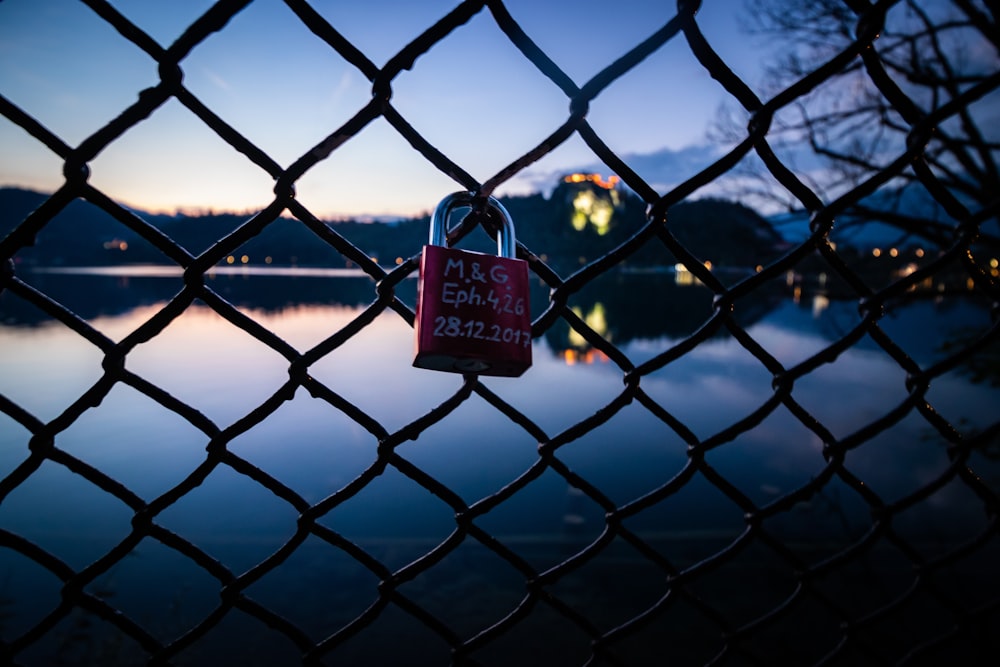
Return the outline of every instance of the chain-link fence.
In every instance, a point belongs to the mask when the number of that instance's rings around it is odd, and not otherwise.
[[[273,662],[266,651],[248,654],[239,648],[278,642],[308,663],[334,664],[816,664],[990,664],[997,659],[1000,606],[997,453],[1000,420],[969,425],[939,409],[951,376],[972,372],[984,386],[995,381],[998,330],[996,239],[985,227],[998,216],[997,202],[975,207],[942,183],[944,164],[933,148],[974,102],[997,91],[1000,73],[954,89],[950,101],[925,111],[900,88],[879,53],[879,35],[893,2],[848,2],[855,31],[849,47],[763,101],[722,60],[698,29],[698,2],[680,2],[676,16],[581,87],[575,83],[498,2],[463,2],[379,68],[305,0],[284,2],[313,34],[372,82],[371,101],[286,169],[205,106],[183,83],[184,59],[250,3],[220,0],[165,49],[105,1],[84,0],[84,4],[159,64],[160,82],[79,146],[71,146],[5,97],[0,112],[64,162],[65,183],[0,241],[4,303],[29,304],[98,351],[104,373],[56,417],[45,421],[11,397],[0,396],[9,426],[27,431],[19,461],[0,482],[0,504],[55,467],[87,482],[132,516],[128,536],[79,567],[3,525],[0,542],[7,555],[32,562],[39,588],[58,589],[57,601],[27,622],[6,624],[2,648],[5,662],[35,664],[40,647],[74,634],[119,637],[133,652],[61,658],[68,662],[186,664],[195,661]],[[412,325],[413,301],[400,296],[418,268],[419,248],[389,271],[295,199],[295,182],[380,117],[389,123],[428,163],[483,199],[571,137],[577,137],[647,205],[644,224],[611,250],[569,269],[548,261],[560,248],[532,246],[531,221],[522,219],[517,254],[528,262],[537,294],[532,334],[538,341],[563,326],[614,370],[615,395],[592,413],[556,431],[547,430],[475,375],[455,376],[457,390],[432,410],[394,431],[313,375],[310,368],[365,333],[378,316],[392,310]],[[490,17],[530,63],[567,97],[570,113],[548,138],[480,184],[421,135],[393,105],[394,77],[480,12]],[[89,162],[171,99],[275,180],[273,202],[196,255],[89,183]],[[730,151],[665,194],[644,181],[587,123],[588,104],[643,60],[672,42],[682,42],[753,120]],[[100,208],[183,271],[183,287],[118,343],[68,307],[16,261],[56,217],[78,198]],[[355,318],[310,349],[299,350],[235,306],[207,276],[240,247],[286,215],[365,273],[366,305]],[[128,367],[129,355],[162,332],[197,301],[284,358],[288,380],[240,420],[221,424]],[[873,84],[907,141],[889,161],[826,203],[769,145],[776,117],[844,68],[854,68]],[[672,208],[756,153],[769,179],[810,213],[809,234],[773,258],[736,278],[709,266],[673,226]],[[62,433],[91,416],[120,385],[132,388],[193,427],[207,443],[207,452],[179,484],[150,500],[60,445]],[[317,502],[309,500],[229,447],[238,436],[263,427],[300,388],[368,435],[378,453],[361,472]],[[642,252],[660,256],[711,294],[704,317],[690,330],[637,361],[574,306],[574,296],[609,278]],[[230,568],[161,518],[221,468],[266,489],[294,514],[292,533],[275,551],[244,569]],[[470,503],[414,461],[401,446],[449,425],[455,412],[479,400],[538,446],[532,461],[504,486]],[[720,336],[729,336],[771,381],[751,412],[719,423],[711,435],[698,436],[672,404],[648,390],[648,377],[680,367],[692,353]],[[904,173],[921,185],[947,214],[949,223],[926,224],[919,254],[885,274],[870,272],[864,258],[830,239],[837,220]],[[446,538],[407,544],[404,558],[386,556],[339,531],[334,511],[388,475],[402,476],[439,499],[455,517]],[[122,608],[96,584],[151,542],[198,571],[218,601],[165,637]],[[685,453],[682,466],[620,503],[596,479],[571,464],[574,445],[627,410],[639,410],[664,430],[664,445]],[[789,364],[750,333],[745,318],[753,297],[776,287],[803,290],[802,277],[821,275],[831,298],[856,304],[859,317],[805,358]],[[841,436],[796,391],[864,341],[898,366],[898,401]],[[813,475],[798,486],[765,496],[750,492],[714,459],[779,412],[815,443]],[[488,528],[490,517],[514,505],[526,517],[533,481],[555,477],[602,518],[594,536],[559,543],[556,560],[528,556],[539,544],[520,542]],[[989,320],[960,340],[941,341],[934,363],[919,363],[885,326],[897,308],[914,300],[955,301],[976,298]],[[341,622],[311,623],[339,605],[342,583],[317,583],[318,601],[297,593],[310,627],[254,595],[254,586],[335,561],[367,583],[367,602]],[[869,480],[863,458],[916,419],[927,436],[914,446],[922,460],[947,460],[906,491],[889,498]],[[708,489],[742,524],[732,535],[690,531],[684,540],[661,539],[671,526],[636,528],[636,521],[676,498],[697,526],[700,509],[686,493],[695,486]],[[783,534],[782,521],[829,498],[833,488],[868,515],[865,527],[840,540]],[[914,512],[956,492],[964,497],[972,531],[932,545],[902,528]],[[656,318],[658,294],[621,285],[603,297]],[[995,32],[995,5],[958,2],[971,18]],[[456,240],[490,218],[473,212],[451,235]],[[996,144],[982,143],[983,170],[995,172]],[[836,511],[807,515],[812,528],[839,521]],[[707,393],[695,397],[711,412],[727,399]],[[247,632],[234,618],[257,620]]]

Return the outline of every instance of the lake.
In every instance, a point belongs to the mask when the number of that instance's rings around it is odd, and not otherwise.
[[[128,353],[124,368],[168,393],[232,436],[225,447],[314,505],[347,486],[376,462],[379,440],[361,423],[300,387],[260,423],[238,426],[289,380],[287,359],[198,300],[156,336]],[[133,387],[118,382],[103,399],[54,436],[56,447],[105,473],[148,503],[178,486],[206,459],[207,433]],[[309,367],[309,375],[392,435],[461,391],[462,376],[412,368],[413,331],[399,314],[386,309],[360,332]],[[538,439],[477,393],[394,451],[472,506],[509,485],[538,461]],[[281,548],[296,532],[298,511],[247,476],[221,463],[198,485],[154,518],[158,524],[191,542],[235,575],[243,574]],[[129,536],[133,513],[126,504],[49,459],[1,500],[0,528],[30,541],[79,572]],[[206,285],[299,352],[308,351],[356,320],[376,295],[370,278],[348,271],[239,268],[208,275]],[[45,424],[56,419],[102,377],[102,351],[9,291],[0,294],[0,395]],[[570,299],[576,314],[638,366],[695,332],[713,310],[710,291],[673,273],[607,275]],[[553,440],[613,402],[625,389],[622,369],[561,322],[533,342],[534,366],[520,378],[481,378],[489,390]],[[752,413],[773,393],[771,373],[733,337],[719,334],[640,381],[643,392],[703,441]],[[84,588],[119,609],[161,642],[169,643],[205,619],[219,604],[219,580],[184,554],[146,536],[133,551]],[[620,508],[663,485],[689,464],[685,440],[635,400],[597,427],[567,441],[554,455]],[[317,520],[396,572],[443,541],[456,529],[454,508],[391,465],[366,486]],[[320,641],[363,613],[377,597],[379,577],[346,553],[311,535],[285,563],[248,587],[245,595],[296,624],[313,642]],[[551,469],[475,522],[539,572],[554,567],[600,536],[606,510]],[[704,455],[708,465],[760,508],[809,482],[826,467],[822,440],[781,405],[757,425]],[[867,336],[795,383],[792,397],[837,438],[845,438],[894,409],[906,399],[906,372]],[[399,589],[465,639],[504,617],[525,595],[524,575],[469,537],[461,547]],[[184,286],[181,275],[162,266],[18,273],[26,282],[55,298],[112,341],[121,341],[153,317]],[[783,281],[737,304],[736,318],[750,336],[788,369],[829,346],[860,322],[856,303],[797,291]],[[718,552],[745,531],[744,512],[704,476],[697,473],[677,494],[627,519],[624,525],[682,569]],[[605,631],[644,611],[665,593],[663,571],[618,538],[599,557],[557,581],[550,589]],[[913,409],[897,423],[847,454],[844,466],[886,504],[907,496],[936,480],[950,465],[943,437]],[[853,488],[835,475],[820,493],[767,521],[768,532],[811,564],[856,542],[872,525],[870,506]],[[991,326],[988,304],[962,294],[906,301],[879,321],[883,331],[924,369],[944,357],[949,346]],[[893,531],[931,557],[979,534],[988,525],[983,503],[967,486],[954,479],[892,520]],[[113,626],[76,609],[17,657],[25,664],[129,664],[143,655],[139,646]],[[448,644],[396,605],[390,605],[377,622],[332,652],[344,664],[381,664],[406,649],[407,664],[447,664]],[[12,642],[60,606],[60,579],[12,548],[0,549],[0,638]],[[291,640],[239,610],[178,656],[177,664],[209,664],[221,658],[254,665],[298,660]],[[789,568],[756,546],[738,570],[709,579],[700,593],[739,625],[776,606],[790,591],[788,572],[776,583],[746,581],[764,559],[769,573]],[[937,413],[967,435],[997,421],[998,382],[960,369],[934,379],[926,397]],[[590,639],[560,616],[538,612],[534,632],[510,633],[476,654],[487,664],[508,664],[541,633],[562,639],[532,648],[541,664],[583,664]],[[7,477],[29,458],[30,432],[13,418],[0,412],[0,476]],[[905,558],[872,555],[868,575],[851,575],[856,589],[870,576],[885,588],[879,601],[905,590]],[[704,662],[719,648],[712,631],[676,632],[685,643],[679,655]],[[1000,466],[994,449],[972,454],[967,463],[994,492],[1000,490]],[[998,548],[995,541],[969,576],[953,575],[970,596]],[[416,281],[405,280],[399,297],[412,307]],[[540,313],[547,292],[535,285],[532,312]],[[744,589],[730,600],[720,592],[735,581]]]

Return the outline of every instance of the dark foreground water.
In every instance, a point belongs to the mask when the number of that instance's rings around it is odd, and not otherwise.
[[[288,379],[283,357],[197,302],[151,341],[129,353],[125,367],[227,428],[265,401]],[[117,384],[104,401],[55,436],[57,447],[96,467],[149,502],[178,485],[205,459],[206,434],[129,386]],[[376,460],[377,440],[353,420],[301,389],[275,413],[227,446],[314,504],[350,483]],[[393,432],[428,412],[459,389],[462,377],[411,368],[412,330],[397,314],[385,312],[353,339],[309,368],[311,375]],[[0,502],[0,529],[24,537],[79,572],[130,534],[132,513],[123,503],[56,463],[48,461]],[[102,376],[102,353],[76,333],[8,293],[0,296],[0,394],[44,423],[55,419]],[[238,576],[277,551],[296,531],[296,510],[250,479],[221,465],[199,486],[156,517],[156,522],[195,544]],[[538,441],[475,394],[448,417],[396,451],[472,504],[502,489],[536,461]],[[213,276],[208,285],[301,352],[308,350],[353,321],[374,296],[370,280],[337,272],[248,272]],[[642,379],[643,390],[703,440],[756,410],[772,392],[770,373],[732,337],[707,340],[675,363]],[[693,332],[711,312],[711,294],[667,275],[607,277],[572,302],[579,316],[639,365]],[[608,404],[623,390],[622,371],[563,325],[534,342],[534,367],[520,379],[483,379],[486,385],[553,438]],[[198,624],[219,605],[220,582],[185,556],[149,538],[87,588],[167,644]],[[558,458],[620,506],[664,484],[688,462],[684,440],[635,402],[558,451]],[[440,544],[456,527],[452,508],[392,467],[320,521],[395,571]],[[248,588],[245,594],[296,624],[318,642],[358,616],[377,598],[378,577],[341,551],[310,537],[285,564]],[[477,522],[540,572],[556,565],[596,538],[604,527],[604,510],[551,470]],[[525,576],[472,539],[400,590],[465,639],[490,626],[515,608],[525,594]],[[848,436],[899,405],[906,396],[906,373],[868,337],[796,383],[793,397],[838,438]],[[705,456],[711,466],[760,507],[816,477],[825,466],[820,439],[782,407],[760,424]],[[170,271],[32,273],[29,280],[117,342],[147,321],[183,284]],[[710,556],[734,540],[746,527],[741,509],[698,474],[674,497],[629,519],[627,526],[682,569]],[[819,294],[797,297],[780,287],[736,309],[750,335],[788,368],[828,346],[858,322],[856,305]],[[618,539],[603,554],[550,588],[603,632],[650,608],[665,592],[663,571]],[[886,503],[906,496],[936,479],[950,465],[942,438],[918,413],[913,412],[848,455],[847,468]],[[858,540],[872,525],[870,506],[836,477],[818,495],[770,521],[767,528],[807,563],[815,563]],[[756,545],[692,590],[737,627],[780,604],[797,585],[786,563]],[[921,298],[885,317],[881,327],[922,367],[935,363],[954,344],[990,325],[984,305],[961,297],[942,301]],[[895,519],[892,529],[931,558],[978,534],[987,524],[982,502],[964,485],[952,481]],[[447,664],[448,644],[410,615],[391,604],[377,622],[331,654],[329,664]],[[144,655],[137,645],[108,624],[77,609],[18,658],[25,664],[132,664]],[[582,664],[590,653],[588,637],[542,604],[520,628],[475,655],[486,664]],[[913,581],[912,562],[895,547],[880,545],[820,580],[856,617],[904,594]],[[238,610],[177,658],[178,664],[283,664],[299,660],[294,643]],[[0,639],[14,641],[59,606],[60,579],[10,548],[0,548]],[[721,646],[717,630],[699,611],[680,600],[653,627],[657,642],[640,637],[621,654],[639,664],[701,663]],[[1000,392],[990,378],[958,370],[935,380],[927,398],[937,412],[966,434],[997,420]],[[958,598],[997,596],[995,538],[947,582]],[[29,431],[0,413],[0,476],[7,476],[29,456]],[[828,611],[801,611],[814,627],[831,626],[788,664],[810,662],[832,648],[840,629]],[[915,624],[878,630],[888,655],[913,641],[913,629],[939,620],[914,604]],[[994,491],[1000,487],[996,451],[976,454],[968,463]],[[761,631],[755,650],[780,652],[783,638]]]

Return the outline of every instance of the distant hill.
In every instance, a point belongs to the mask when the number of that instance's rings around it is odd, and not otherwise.
[[[645,203],[635,196],[593,181],[559,183],[548,199],[539,194],[502,199],[515,221],[517,238],[561,272],[596,259],[627,240],[645,224]],[[14,255],[17,262],[42,266],[71,266],[164,263],[171,261],[143,238],[98,207],[77,199],[42,229],[34,246],[23,248]],[[678,204],[668,212],[667,228],[700,259],[721,266],[751,267],[775,258],[786,242],[770,223],[752,210],[737,203],[718,200],[699,200]],[[262,233],[232,251],[233,261],[254,264],[342,267],[349,264],[341,254],[298,220],[281,218],[273,222]],[[328,221],[329,228],[384,265],[418,254],[427,240],[429,220],[425,217],[388,222]],[[136,211],[137,215],[195,256],[246,222],[248,216],[229,213],[201,215],[160,215]],[[45,200],[46,194],[15,188],[0,188],[0,238],[5,237]],[[629,266],[669,266],[677,261],[661,242],[654,238],[626,260]],[[473,233],[463,247],[489,251],[492,243],[484,234]]]
[[[82,200],[75,200],[41,230],[35,244],[16,253],[17,261],[44,266],[74,266],[134,264],[164,264],[172,261],[133,230],[120,223],[100,208]],[[236,262],[246,255],[250,264],[261,264],[343,267],[347,262],[333,247],[323,241],[302,223],[293,219],[280,218],[265,228],[263,232],[232,251]],[[330,225],[372,257],[393,259],[417,253],[428,236],[428,221],[416,219],[391,223],[339,222]],[[197,215],[165,215],[134,211],[138,216],[155,227],[195,257],[246,222],[249,216],[230,213]],[[0,239],[6,236],[46,199],[46,194],[13,188],[0,188]]]
[[[925,246],[930,239],[893,224],[878,220],[878,213],[883,212],[899,218],[912,220],[916,226],[921,221],[930,222],[931,233],[956,226],[956,222],[934,198],[920,184],[910,184],[901,188],[884,188],[864,198],[858,203],[860,210],[850,208],[842,215],[838,217],[830,234],[830,240],[838,245],[867,251],[876,247],[892,247]],[[790,240],[796,242],[806,239],[810,235],[809,216],[806,212],[798,211],[773,216],[768,220]],[[1000,232],[1000,225],[996,216],[983,220],[980,229],[982,233],[997,236]],[[952,193],[972,211],[976,211],[978,207],[972,200],[964,200],[961,193]]]

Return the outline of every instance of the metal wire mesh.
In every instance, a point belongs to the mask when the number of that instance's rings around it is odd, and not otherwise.
[[[61,602],[28,630],[3,642],[4,660],[14,662],[73,614],[83,612],[111,625],[136,643],[151,664],[185,663],[189,650],[238,613],[249,615],[292,643],[306,663],[341,664],[343,647],[385,615],[401,614],[444,643],[454,664],[491,664],[489,647],[514,641],[510,661],[532,665],[540,645],[574,637],[584,652],[556,656],[586,664],[729,663],[733,664],[920,663],[948,654],[985,663],[995,657],[1000,598],[996,577],[979,579],[979,596],[962,594],[949,583],[955,571],[997,552],[1000,493],[975,467],[1000,434],[1000,420],[974,434],[940,415],[927,395],[939,378],[977,359],[998,340],[997,279],[972,257],[980,226],[997,213],[997,204],[971,212],[942,185],[923,155],[937,127],[1000,83],[997,74],[930,114],[920,114],[882,68],[875,41],[890,3],[857,3],[857,38],[849,48],[768,100],[760,100],[715,52],[698,28],[698,2],[680,2],[676,17],[580,87],[536,44],[501,2],[463,2],[379,68],[304,0],[284,2],[311,32],[373,84],[369,103],[286,169],[214,113],[183,84],[184,58],[249,4],[248,0],[220,0],[165,50],[106,1],[83,0],[87,6],[159,64],[160,81],[117,117],[74,148],[8,100],[0,97],[0,111],[64,161],[65,183],[0,243],[3,265],[0,288],[39,308],[103,354],[103,376],[58,417],[46,422],[2,395],[1,410],[31,433],[21,464],[0,482],[0,503],[47,464],[60,465],[125,505],[133,515],[128,537],[80,570],[19,535],[0,528],[0,546],[29,558],[59,581]],[[483,198],[574,135],[649,205],[645,225],[626,242],[566,276],[541,259],[551,248],[518,246],[518,254],[550,291],[547,305],[531,326],[535,337],[566,324],[615,365],[623,385],[612,401],[560,433],[547,432],[471,374],[448,401],[394,432],[311,375],[310,367],[358,335],[387,309],[413,323],[413,312],[395,292],[417,270],[417,255],[388,272],[295,199],[295,182],[378,118],[384,118],[429,164]],[[392,83],[399,73],[480,12],[490,17],[530,63],[567,97],[571,112],[549,137],[481,184],[423,137],[392,104]],[[88,165],[96,155],[171,99],[177,101],[275,181],[273,202],[202,253],[194,255],[90,184]],[[679,186],[660,194],[613,151],[587,122],[588,104],[640,62],[673,40],[684,40],[699,62],[753,118],[748,130],[731,151]],[[21,275],[13,259],[63,210],[79,197],[101,208],[183,269],[183,289],[139,328],[117,344]],[[230,304],[206,279],[207,272],[286,213],[370,276],[371,300],[360,316],[313,348],[301,352]],[[906,149],[879,173],[825,203],[768,146],[773,117],[848,63],[860,63],[889,104],[908,123]],[[193,407],[126,368],[125,359],[139,345],[157,336],[197,300],[286,359],[289,379],[266,400],[233,424],[219,426]],[[753,274],[727,285],[673,234],[669,209],[755,151],[773,179],[811,212],[811,236]],[[570,308],[572,296],[649,245],[668,249],[714,296],[712,312],[692,334],[638,365]],[[203,461],[178,485],[151,502],[59,446],[59,435],[100,404],[116,385],[128,385],[198,429],[210,441]],[[378,457],[358,478],[314,504],[227,447],[233,439],[265,422],[300,388],[355,422],[378,443]],[[914,271],[873,289],[828,238],[838,216],[907,168],[959,224],[943,233],[941,252]],[[239,574],[160,522],[161,514],[223,466],[265,488],[298,516],[294,534],[277,551]],[[472,504],[396,451],[477,396],[538,443],[537,459],[508,486]],[[740,325],[741,300],[810,261],[820,261],[858,305],[861,319],[835,341],[796,365],[785,366]],[[727,332],[772,378],[772,390],[754,411],[706,438],[698,438],[671,409],[644,390],[644,378],[675,363],[720,332]],[[685,442],[688,462],[677,474],[646,494],[619,505],[561,458],[562,449],[607,422],[627,406],[641,407]],[[217,608],[165,642],[93,590],[92,584],[125,559],[143,541],[154,540],[205,572],[221,592]],[[389,566],[321,520],[389,471],[401,474],[436,496],[454,512],[453,532],[399,568]],[[349,622],[315,637],[247,592],[254,583],[278,575],[306,542],[318,540],[374,577],[371,604]],[[483,529],[481,519],[514,499],[544,474],[555,474],[605,513],[598,537],[546,569],[537,567],[515,548]],[[905,376],[905,399],[843,438],[796,400],[795,386],[864,338],[870,339],[897,363]],[[756,503],[708,462],[711,454],[783,409],[822,442],[822,468],[808,483],[765,504]],[[992,303],[992,325],[928,368],[916,363],[885,331],[881,322],[896,302],[928,279],[949,273]],[[405,586],[469,545],[492,555],[524,581],[524,591],[501,618],[471,632],[461,632],[409,593]],[[745,519],[739,536],[694,559],[679,558],[629,527],[628,522],[696,481],[713,486]],[[914,416],[923,420],[946,444],[950,465],[921,487],[888,503],[851,469],[850,455]],[[836,483],[868,505],[872,523],[862,535],[815,560],[777,536],[773,523]],[[983,510],[979,534],[929,556],[894,527],[894,519],[956,483],[975,495]],[[640,586],[655,592],[654,599],[621,623],[600,624],[561,589],[589,565],[623,548],[632,553],[631,565],[610,573],[618,587]],[[868,555],[891,550],[905,584],[875,606],[852,608],[838,592],[870,581],[859,569]],[[738,567],[749,552],[767,561],[783,592],[748,614],[735,614],[720,591],[736,599],[754,596],[760,571]],[[548,620],[526,635],[519,630],[541,614]],[[466,227],[489,222],[470,215]],[[405,634],[388,638],[405,646]]]

